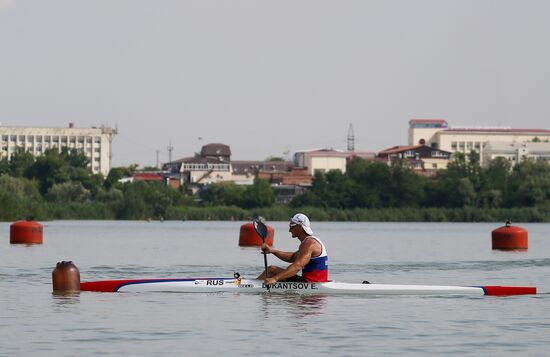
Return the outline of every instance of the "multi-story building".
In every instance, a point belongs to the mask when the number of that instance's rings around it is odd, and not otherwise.
[[[107,176],[111,167],[112,151],[112,141],[118,130],[106,127],[76,128],[71,122],[67,128],[43,127],[0,126],[0,134],[1,142],[0,159],[6,158],[10,160],[12,155],[18,147],[22,148],[36,157],[43,154],[48,149],[56,149],[60,151],[65,147],[82,151],[90,160],[89,166],[94,174],[100,173]]]
[[[409,145],[426,145],[435,148],[453,153],[461,152],[466,154],[475,151],[479,153],[481,164],[484,165],[484,150],[487,142],[522,143],[536,141],[546,141],[550,140],[550,130],[540,129],[516,129],[504,127],[450,127],[446,121],[441,119],[431,119],[425,120],[417,119],[409,120]]]
[[[550,143],[548,142],[509,143],[496,142],[489,142],[485,147],[483,161],[486,165],[492,160],[498,157],[501,157],[509,160],[512,164],[512,166],[528,158],[539,160],[550,161]]]
[[[397,146],[380,151],[377,156],[378,160],[384,160],[388,162],[388,164],[395,160],[402,160],[408,163],[413,171],[429,175],[434,174],[437,170],[446,169],[451,155],[450,152],[441,150],[425,145],[414,145],[410,146]]]
[[[345,174],[348,161],[354,158],[360,158],[369,160],[375,158],[375,153],[369,152],[339,151],[331,149],[322,149],[320,150],[315,150],[296,152],[294,156],[294,162],[295,166],[300,167],[307,168],[309,174],[314,175],[316,171],[323,172],[327,172],[333,170],[338,170]]]
[[[217,143],[212,143],[203,146],[200,153],[192,157],[183,158],[175,161],[169,162],[163,165],[163,170],[168,171],[173,174],[177,174],[180,180],[180,184],[188,183],[194,185],[216,183],[226,181],[231,181],[232,177],[230,155],[231,157],[231,151],[228,145]]]

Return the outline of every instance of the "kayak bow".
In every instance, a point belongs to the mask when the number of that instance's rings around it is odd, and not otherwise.
[[[480,296],[484,295],[501,296],[536,294],[536,287],[512,286],[453,286],[419,285],[369,284],[347,283],[330,281],[319,283],[295,282],[278,282],[270,286],[270,292],[283,293],[320,294],[324,295],[341,294],[382,295],[449,295]],[[226,278],[189,278],[185,279],[145,279],[123,280],[110,280],[87,282],[81,282],[80,291],[113,292],[222,292],[245,293],[258,293],[265,292],[266,287],[262,281],[254,279]]]

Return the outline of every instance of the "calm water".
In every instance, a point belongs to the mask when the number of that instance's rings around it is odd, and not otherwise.
[[[128,222],[64,221],[44,223],[44,244],[40,246],[9,245],[9,223],[0,223],[0,356],[121,356],[211,356],[221,353],[227,356],[283,355],[288,356],[321,355],[339,356],[392,355],[504,355],[547,356],[550,346],[550,224],[521,224],[529,233],[529,251],[517,253],[491,251],[490,232],[500,224],[350,223],[313,223],[314,231],[326,244],[330,257],[331,279],[349,282],[363,281],[393,283],[465,285],[536,285],[541,293],[537,296],[497,297],[411,297],[303,296],[267,294],[103,293],[84,292],[75,297],[59,297],[51,294],[51,273],[57,261],[72,260],[79,267],[82,281],[119,278],[231,276],[236,270],[246,277],[256,276],[263,267],[263,259],[257,249],[237,247],[240,222]],[[294,251],[297,241],[288,236],[285,222],[274,222],[276,247]],[[279,263],[274,257],[268,256],[270,264]]]

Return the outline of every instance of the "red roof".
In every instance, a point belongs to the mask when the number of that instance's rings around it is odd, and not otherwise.
[[[154,173],[134,173],[133,178],[135,179],[133,180],[150,181],[163,181],[163,179],[162,175]]]
[[[443,119],[411,119],[409,123],[413,122],[416,123],[431,124],[429,123],[447,124],[447,121]]]
[[[397,153],[401,152],[418,148],[424,146],[422,145],[412,145],[410,146],[395,146],[384,150],[379,152],[379,154],[386,154]]]
[[[550,130],[542,129],[526,129],[520,128],[522,129],[504,128],[451,128],[443,130],[445,132],[478,132],[501,133],[507,133],[514,134],[512,133],[523,134],[550,134]]]

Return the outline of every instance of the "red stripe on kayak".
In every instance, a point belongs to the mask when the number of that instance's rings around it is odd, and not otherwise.
[[[107,280],[105,281],[81,282],[80,286],[80,290],[83,291],[109,292],[117,292],[119,288],[127,283],[132,282],[132,280]]]
[[[483,286],[483,288],[485,295],[494,296],[504,296],[517,295],[536,294],[537,292],[536,287],[527,287],[505,286]]]

